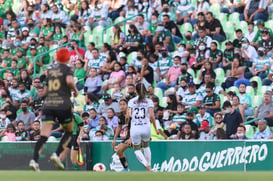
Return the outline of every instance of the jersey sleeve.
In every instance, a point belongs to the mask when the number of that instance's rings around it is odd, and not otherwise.
[[[133,101],[131,99],[128,103],[128,108],[132,109],[133,107]]]

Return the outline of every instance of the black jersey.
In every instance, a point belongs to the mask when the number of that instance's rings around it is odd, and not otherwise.
[[[47,84],[48,90],[46,99],[44,105],[44,109],[65,110],[70,109],[72,105],[70,98],[71,96],[71,91],[66,82],[66,78],[69,74],[73,76],[73,72],[70,67],[64,64],[59,64],[58,66],[52,69],[48,70],[48,75]]]
[[[129,119],[127,124],[125,120],[125,115],[124,117],[123,113],[120,113],[118,116],[119,120],[118,124],[123,126],[127,127],[127,134],[125,139],[129,139],[130,137],[130,126],[131,128],[130,124],[131,126],[131,122]]]

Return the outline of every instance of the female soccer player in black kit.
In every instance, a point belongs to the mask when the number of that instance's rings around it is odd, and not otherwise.
[[[64,169],[64,166],[60,160],[59,156],[65,147],[66,148],[70,141],[73,130],[72,113],[72,104],[70,100],[71,95],[71,91],[74,92],[75,98],[78,94],[78,91],[74,83],[73,77],[73,73],[70,67],[66,66],[70,58],[70,51],[66,48],[60,48],[57,52],[57,56],[58,66],[54,68],[48,70],[48,76],[47,85],[45,89],[47,93],[47,96],[43,106],[41,137],[37,142],[35,146],[33,158],[30,162],[29,165],[30,168],[35,171],[39,171],[39,167],[38,160],[43,147],[47,140],[50,135],[52,128],[57,119],[64,129],[64,134],[61,140],[55,153],[52,154],[50,158],[58,169]]]

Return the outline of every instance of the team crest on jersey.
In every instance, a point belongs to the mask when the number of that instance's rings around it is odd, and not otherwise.
[[[119,157],[116,152],[112,154],[110,160],[109,164],[110,170],[118,172],[121,172],[123,168],[123,167],[120,161]]]

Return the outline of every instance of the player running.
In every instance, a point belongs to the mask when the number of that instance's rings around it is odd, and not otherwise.
[[[135,150],[135,154],[137,158],[145,167],[147,171],[151,171],[151,151],[149,145],[149,143],[151,136],[150,119],[158,135],[159,133],[156,127],[154,114],[153,109],[154,106],[152,100],[148,98],[146,98],[146,90],[144,84],[140,83],[136,85],[136,92],[138,96],[134,98],[129,101],[128,106],[127,118],[131,117],[131,125],[130,134],[134,150]],[[143,148],[144,156],[141,150],[141,148]]]
[[[66,156],[69,152],[71,149],[70,158],[71,162],[73,165],[75,170],[80,170],[80,167],[77,161],[77,155],[79,151],[80,143],[80,139],[83,133],[83,126],[84,126],[82,118],[76,113],[73,113],[73,117],[72,118],[74,125],[74,127],[72,135],[71,140],[67,147],[60,155],[60,160],[64,163]]]
[[[64,169],[64,166],[60,160],[59,155],[67,146],[70,142],[73,130],[72,113],[72,104],[70,100],[71,94],[73,90],[75,98],[78,94],[78,91],[74,83],[73,74],[70,67],[66,65],[70,58],[70,51],[66,48],[60,48],[57,52],[57,60],[59,64],[54,68],[48,70],[47,84],[45,89],[47,93],[47,96],[43,106],[42,125],[41,132],[41,136],[35,145],[33,159],[30,161],[29,166],[33,171],[40,171],[38,162],[43,146],[46,142],[50,134],[55,121],[58,119],[59,123],[63,126],[64,130],[64,134],[58,145],[56,152],[52,154],[50,158],[58,169]]]
[[[122,99],[121,101],[120,99],[119,105],[121,112],[119,116],[119,124],[116,130],[116,131],[112,144],[112,148],[115,149],[115,150],[119,157],[121,163],[123,167],[124,167],[122,171],[128,171],[128,165],[124,152],[127,148],[131,147],[130,130],[130,121],[125,119],[125,117],[127,113],[128,103],[126,99]],[[116,147],[115,145],[117,137],[119,136],[122,129],[123,128],[127,133],[124,140],[119,144]]]

